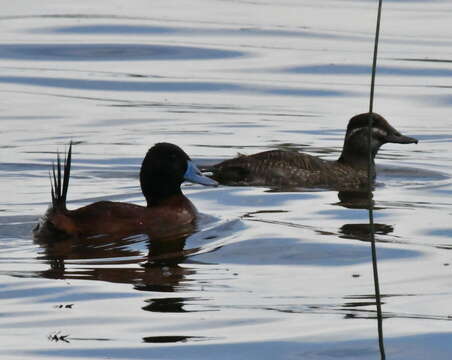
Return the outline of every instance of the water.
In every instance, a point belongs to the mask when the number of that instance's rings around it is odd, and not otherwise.
[[[62,243],[52,249],[32,241],[31,230],[50,202],[48,171],[57,151],[64,151],[71,139],[75,142],[69,206],[74,208],[103,198],[144,204],[137,177],[142,158],[150,145],[163,140],[178,144],[199,164],[211,164],[238,154],[277,148],[295,149],[331,159],[339,155],[348,118],[368,108],[369,77],[376,6],[375,1],[280,1],[134,2],[9,2],[0,16],[0,77],[2,138],[0,172],[0,237],[1,357],[7,359],[75,358],[80,359],[378,359],[377,327],[366,210],[331,191],[275,192],[265,188],[220,187],[215,190],[187,184],[182,188],[203,214],[199,232],[168,246],[168,264],[144,267],[151,250],[145,236],[112,241],[95,240],[89,244]],[[378,185],[374,195],[386,351],[389,359],[449,359],[452,353],[451,228],[452,201],[451,156],[452,127],[449,118],[451,77],[450,2],[392,1],[384,3],[375,109],[405,134],[419,139],[419,145],[385,145],[377,157]]]

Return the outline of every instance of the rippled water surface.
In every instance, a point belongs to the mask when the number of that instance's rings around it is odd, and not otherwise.
[[[0,116],[2,140],[0,147],[0,239],[1,357],[7,359],[355,359],[377,359],[379,355],[367,213],[356,199],[339,198],[337,192],[321,190],[283,192],[265,188],[226,187],[210,188],[187,184],[182,188],[203,215],[197,233],[159,245],[140,235],[123,239],[93,239],[91,243],[62,242],[50,246],[32,240],[31,230],[50,202],[49,167],[57,151],[64,151],[71,139],[75,142],[68,207],[74,208],[103,198],[144,204],[138,181],[139,168],[147,148],[159,141],[178,143],[199,165],[208,165],[241,153],[248,154],[269,149],[301,150],[329,159],[338,158],[348,118],[368,109],[369,77],[376,2],[359,0],[253,1],[57,1],[16,1],[3,6],[0,18]],[[420,139],[418,145],[385,144],[377,158],[377,187],[374,193],[376,231],[383,309],[384,342],[389,359],[450,359],[452,355],[452,194],[451,169],[452,41],[450,19],[452,4],[447,1],[384,1],[375,109],[403,133]]]

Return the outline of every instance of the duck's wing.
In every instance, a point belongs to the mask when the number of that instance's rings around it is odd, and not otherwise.
[[[276,150],[259,153],[247,156],[243,155],[233,159],[227,160],[212,167],[213,178],[222,184],[231,185],[286,186],[311,186],[322,182],[322,174],[321,169],[328,166],[329,162],[304,153]]]

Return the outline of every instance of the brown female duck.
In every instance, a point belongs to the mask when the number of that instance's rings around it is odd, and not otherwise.
[[[368,145],[368,127],[369,117],[373,116],[371,152],[373,160],[381,146],[386,143],[398,143],[402,144],[417,143],[418,140],[403,135],[394,128],[381,116],[375,113],[364,113],[352,117],[348,124],[342,152],[338,160],[326,160],[304,153],[275,150],[267,151],[251,155],[240,155],[239,157],[221,162],[208,170],[212,172],[212,178],[224,185],[252,186],[301,187],[325,187],[340,190],[348,190],[359,189],[367,185],[369,152]]]

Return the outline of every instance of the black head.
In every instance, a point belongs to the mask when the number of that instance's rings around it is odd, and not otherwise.
[[[142,163],[140,174],[140,182],[143,193],[147,201],[148,205],[155,204],[172,195],[181,193],[180,185],[186,180],[209,186],[217,186],[217,182],[202,175],[199,170],[186,153],[179,147],[173,144],[167,143],[156,143],[147,153]]]
[[[371,145],[372,157],[373,159],[381,146],[386,143],[398,143],[403,144],[418,143],[417,139],[409,137],[403,135],[389,124],[381,115],[374,113],[365,113],[354,116],[349,120],[345,137],[343,150],[339,161],[346,162],[350,164],[359,166],[368,161],[369,145],[368,140],[369,130],[368,128],[370,119],[372,122],[372,141]]]

